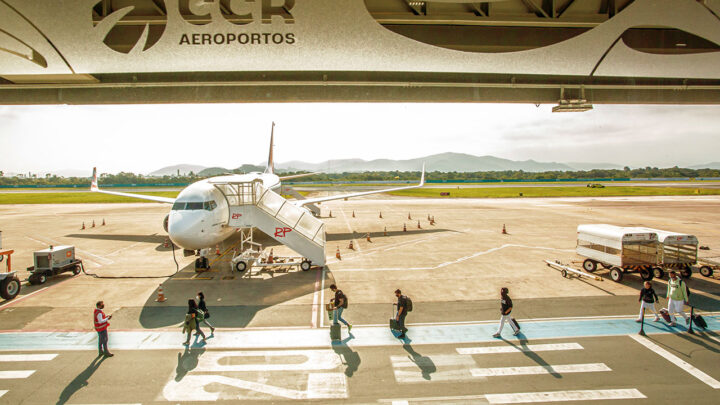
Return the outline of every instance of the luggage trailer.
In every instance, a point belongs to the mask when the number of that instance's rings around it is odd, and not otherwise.
[[[654,232],[658,237],[658,259],[657,264],[653,269],[653,274],[655,278],[662,278],[665,272],[672,270],[679,272],[682,277],[687,278],[692,277],[692,267],[698,263],[698,241],[697,236],[643,227],[639,228],[627,228],[638,230],[642,232]]]
[[[26,269],[32,274],[28,277],[28,281],[31,285],[44,284],[48,278],[65,272],[70,272],[74,275],[80,274],[82,267],[82,260],[76,259],[74,246],[51,246],[47,249],[33,252],[33,259],[34,265]]]
[[[590,273],[596,271],[599,265],[609,270],[610,278],[616,282],[620,282],[626,272],[638,272],[643,280],[650,280],[654,277],[653,269],[658,264],[658,237],[655,232],[643,231],[637,228],[626,228],[605,224],[588,224],[577,226],[577,240],[576,253],[586,258],[583,262],[583,269]]]
[[[700,266],[699,270],[700,274],[706,277],[712,277],[715,271],[720,271],[720,258],[716,257],[710,258],[709,256],[704,258],[698,258],[697,261]]]

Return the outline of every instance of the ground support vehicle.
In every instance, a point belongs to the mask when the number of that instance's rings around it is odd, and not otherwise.
[[[287,272],[290,268],[298,266],[302,271],[308,271],[312,266],[311,261],[306,258],[298,256],[274,256],[271,249],[269,254],[263,249],[262,245],[253,241],[253,232],[251,228],[248,232],[242,231],[241,237],[240,250],[234,253],[230,262],[232,270],[242,272],[249,270],[247,275],[252,276],[252,268],[257,267],[262,267],[261,271],[267,271],[271,273],[278,272]]]
[[[48,277],[54,276],[66,272],[71,272],[75,275],[79,274],[82,270],[82,260],[75,259],[75,246],[51,246],[47,249],[33,252],[34,266],[26,268],[31,274],[28,279],[29,284],[42,284],[46,282]]]
[[[21,287],[21,283],[15,271],[12,271],[11,261],[12,262],[11,256],[14,252],[14,250],[2,250],[0,246],[0,262],[5,261],[6,263],[6,272],[0,273],[0,295],[3,299],[10,300],[14,298],[19,294]]]
[[[583,269],[590,273],[596,271],[599,264],[608,270],[612,281],[620,282],[625,273],[634,271],[638,272],[643,280],[651,280],[653,276],[653,267],[657,265],[658,249],[658,236],[653,232],[642,231],[635,228],[626,228],[605,224],[578,225],[577,232],[577,240],[576,253],[586,258],[583,262]]]
[[[699,270],[700,274],[706,277],[712,277],[715,271],[720,269],[720,258],[714,257],[712,258],[708,257],[703,258],[698,258],[697,262],[700,266]]]
[[[678,271],[682,277],[687,278],[692,277],[692,267],[697,263],[698,249],[698,239],[694,235],[684,234],[643,227],[641,228],[632,228],[645,232],[654,232],[658,237],[658,259],[657,264],[653,269],[653,274],[655,278],[662,278],[667,271],[674,270]]]
[[[560,271],[561,275],[565,278],[570,278],[575,277],[580,278],[584,277],[593,279],[597,281],[603,281],[602,277],[592,274],[586,273],[580,270],[576,269],[557,260],[553,261],[549,260],[545,260],[545,263],[550,267],[556,270]]]

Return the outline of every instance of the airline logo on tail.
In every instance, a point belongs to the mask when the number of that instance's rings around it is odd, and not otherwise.
[[[98,191],[97,170],[95,166],[93,169],[93,172],[91,186],[91,191]]]

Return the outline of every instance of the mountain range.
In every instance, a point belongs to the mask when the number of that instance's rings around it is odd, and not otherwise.
[[[276,163],[276,170],[285,172],[304,171],[315,171],[331,173],[375,171],[419,171],[425,162],[427,171],[455,172],[498,171],[519,170],[530,172],[584,170],[597,169],[622,169],[624,166],[608,163],[589,163],[573,162],[569,163],[547,162],[540,162],[533,160],[517,161],[490,156],[476,156],[467,154],[447,152],[408,160],[377,159],[368,161],[360,159],[346,159],[330,160],[318,163],[311,163],[300,161],[292,161],[280,163]],[[162,168],[147,175],[151,176],[175,175],[179,172],[185,175],[191,171],[202,176],[212,176],[232,171],[221,167],[207,167],[183,164]],[[245,164],[236,169],[243,172],[256,171],[261,171],[265,168],[263,163],[257,165]]]

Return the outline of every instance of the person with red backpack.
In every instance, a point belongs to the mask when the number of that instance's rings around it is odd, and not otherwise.
[[[94,327],[98,334],[98,342],[99,356],[113,357],[115,355],[108,351],[108,334],[107,330],[109,326],[109,321],[112,317],[112,315],[106,316],[103,311],[104,307],[104,302],[99,300],[96,304],[96,308],[94,311]]]

